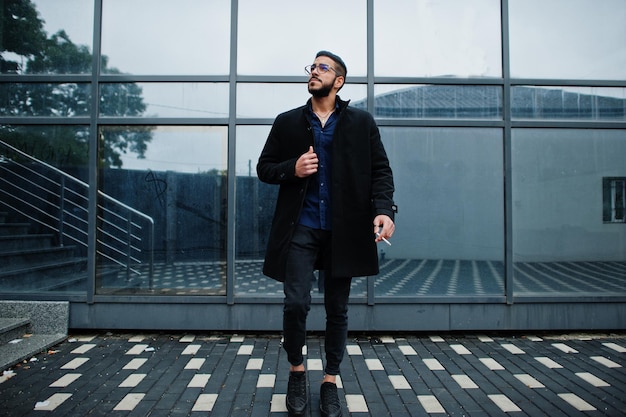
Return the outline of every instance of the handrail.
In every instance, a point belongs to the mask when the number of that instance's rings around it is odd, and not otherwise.
[[[62,247],[66,238],[84,247],[88,247],[87,238],[88,197],[86,196],[89,184],[0,140],[0,146],[29,162],[29,166],[0,153],[0,168],[9,173],[5,176],[0,177],[0,192],[4,204],[29,219],[56,232]],[[125,268],[128,280],[132,274],[143,275],[135,266],[143,263],[139,256],[144,251],[134,243],[143,241],[142,237],[147,234],[148,287],[152,290],[154,281],[154,221],[152,217],[98,190],[98,228],[96,254],[118,266]],[[8,164],[13,164],[22,171],[8,169]],[[60,201],[55,205],[49,198]],[[148,224],[145,231],[141,222]],[[58,182],[53,179],[53,175],[58,176]],[[9,181],[8,176],[13,176],[13,181]]]

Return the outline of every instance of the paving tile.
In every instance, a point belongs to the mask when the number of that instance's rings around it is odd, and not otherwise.
[[[442,414],[491,417],[500,415],[565,417],[577,414],[619,416],[626,414],[626,352],[621,351],[626,344],[626,335],[606,337],[545,336],[459,335],[429,335],[358,336],[350,339],[337,384],[345,417],[372,415],[415,416]],[[198,416],[202,415],[259,416],[285,417],[284,402],[289,368],[279,334],[256,335],[148,334],[137,335],[97,334],[64,342],[37,356],[37,361],[15,368],[16,376],[0,384],[0,416],[17,417],[46,414],[34,406],[53,408],[52,415]],[[318,415],[320,382],[323,375],[324,338],[314,334],[307,337],[307,355],[310,407],[307,417]]]

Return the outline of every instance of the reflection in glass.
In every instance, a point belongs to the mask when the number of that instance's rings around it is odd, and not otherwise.
[[[88,202],[88,128],[68,125],[62,126],[32,126],[0,125],[0,221],[10,226],[3,228],[3,253],[0,278],[0,292],[58,293],[62,292],[83,293],[87,290]]]
[[[184,75],[207,74],[212,75],[227,74],[229,70],[230,10],[230,0],[183,0],[174,2],[167,0],[129,0],[123,1],[103,0],[102,36],[102,53],[108,57],[110,62],[109,68],[103,69],[103,73],[158,74],[177,74]]]
[[[348,82],[350,76],[362,76],[366,74],[366,24],[367,0],[344,0],[339,2],[331,0],[319,0],[314,3],[280,0],[268,0],[261,2],[254,0],[238,0],[238,64],[237,73],[241,75],[283,75],[296,76],[303,75],[303,67],[312,63],[317,52],[322,49],[328,49],[341,57],[346,62],[348,70]]]
[[[445,1],[441,2],[425,0],[398,0],[391,2],[379,0],[374,2],[374,30],[375,76],[461,76],[498,77],[502,76],[501,51],[500,0]]]
[[[475,119],[502,119],[502,88],[498,86],[423,85],[404,86],[400,85],[376,85],[375,90],[375,116],[383,118],[418,118]],[[360,102],[353,105],[364,107],[365,102]]]
[[[226,220],[225,192],[226,188],[226,173],[227,127],[160,126],[151,131],[151,140],[146,143],[142,158],[138,151],[126,151],[121,166],[101,168],[99,177],[101,195],[99,201],[98,266],[100,274],[97,282],[98,292],[102,294],[125,292],[130,293],[219,295],[225,294]],[[101,147],[115,150],[122,139],[145,134],[146,130],[138,126],[112,126],[100,128]]]
[[[626,26],[624,20],[626,13],[626,3],[622,0],[605,0],[601,2],[594,0],[580,0],[574,3],[569,0],[554,0],[547,2],[540,0],[509,0],[510,48],[511,76],[521,78],[596,79],[607,79],[626,80]]]
[[[0,88],[0,116],[25,117],[33,116],[52,117],[66,117],[89,116],[91,108],[91,92],[89,84],[69,83],[58,84],[42,83],[1,83]]]
[[[310,97],[308,91],[306,81],[308,79],[303,77],[302,83],[296,84],[275,84],[239,83],[237,87],[237,117],[244,118],[274,118],[279,114],[294,108],[304,105]],[[352,84],[348,82],[339,92],[340,97],[344,100],[352,99],[352,105],[360,106],[364,107],[365,99],[367,94],[365,85],[361,84]],[[354,104],[359,102],[363,104]]]
[[[626,88],[571,87],[563,87],[519,86],[512,88],[512,116],[516,119],[554,119],[583,120],[626,120]]]
[[[271,224],[279,187],[261,182],[256,175],[256,165],[271,126],[237,126],[236,165],[237,176],[236,193],[236,249],[235,290],[237,295],[258,296],[282,296],[282,284],[263,275],[262,269],[267,243],[268,232]]]
[[[92,69],[93,9],[94,2],[78,0],[61,0],[56,1],[36,0],[32,1],[2,1],[2,12],[0,16],[0,73],[19,74],[77,74],[90,73]]]
[[[135,117],[139,116],[152,117],[178,117],[187,118],[228,117],[229,98],[228,83],[138,83],[112,83],[102,84],[100,96],[100,112],[102,116],[123,117]]]
[[[411,128],[381,128],[381,134],[393,170],[396,189],[394,196],[399,209],[392,246],[379,244],[381,270],[375,281],[375,295],[380,296],[502,296],[504,292],[504,222],[502,206],[504,199],[502,179],[503,160],[502,133],[499,129]]]
[[[626,295],[626,229],[623,224],[603,222],[603,178],[624,176],[624,156],[626,152],[626,130],[606,130],[515,129],[512,136],[513,208],[513,235],[514,286],[515,296],[530,295],[557,296]]]

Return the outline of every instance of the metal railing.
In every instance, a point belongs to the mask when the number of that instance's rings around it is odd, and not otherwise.
[[[86,254],[88,246],[88,217],[89,211],[88,184],[0,140],[0,200],[4,205],[48,230],[53,231],[60,247],[73,242]],[[102,268],[111,266],[125,270],[127,280],[133,277],[144,278],[147,263],[148,285],[152,290],[154,278],[154,223],[153,218],[105,194],[98,190],[97,215],[97,246],[96,251],[98,265]]]

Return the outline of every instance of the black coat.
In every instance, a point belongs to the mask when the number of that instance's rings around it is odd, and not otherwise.
[[[379,274],[379,269],[376,244],[373,233],[373,218],[379,214],[385,214],[394,220],[395,206],[393,200],[394,185],[391,168],[373,117],[366,111],[348,107],[348,102],[336,97],[339,103],[338,118],[332,142],[332,182],[331,186],[332,216],[332,275],[353,277]],[[294,229],[297,224],[310,178],[299,178],[295,176],[295,165],[298,158],[314,145],[313,131],[308,110],[308,104],[278,115],[275,120],[257,164],[257,175],[262,182],[280,185],[274,216],[271,227],[263,271],[265,275],[280,281],[284,280],[287,253]]]

